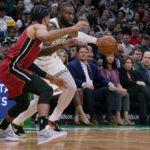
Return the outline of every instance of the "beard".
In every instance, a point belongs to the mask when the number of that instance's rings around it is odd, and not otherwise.
[[[67,21],[69,20],[67,20],[62,16],[60,20],[61,24],[65,27],[70,27],[74,24],[71,24]]]

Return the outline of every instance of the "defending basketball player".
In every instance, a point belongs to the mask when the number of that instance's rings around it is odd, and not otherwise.
[[[70,103],[73,97],[76,90],[76,86],[74,80],[66,67],[61,61],[56,54],[57,53],[53,53],[53,55],[45,57],[39,57],[35,62],[37,66],[38,66],[47,72],[53,74],[51,75],[56,76],[62,79],[64,79],[64,81],[68,83],[68,88],[64,90],[60,97],[58,101],[58,103],[54,111],[50,117],[48,118],[53,122],[58,120],[64,110]],[[59,6],[58,11],[58,17],[50,20],[50,23],[51,29],[57,29],[69,27],[73,25],[74,11],[74,10],[71,4],[69,3],[63,3]],[[57,39],[57,40],[51,43],[51,47],[54,44],[60,44],[68,38],[68,36],[71,37],[73,36],[76,39],[84,43],[93,43],[100,47],[102,50],[105,48],[100,45],[101,43],[101,39],[97,39],[96,37],[92,37],[85,34],[79,31],[80,32],[75,32],[78,34],[70,34],[61,38],[62,39]],[[34,100],[31,102],[28,110],[24,112],[16,118],[13,122],[14,124],[18,124],[21,122],[22,122],[32,115],[37,111],[36,106],[38,100],[38,96],[36,95],[34,95]],[[111,51],[108,52],[114,53],[114,49],[111,48]],[[15,132],[18,134],[19,132],[20,131]],[[103,53],[104,55],[104,50]]]
[[[27,93],[33,93],[39,95],[39,98],[37,106],[39,121],[39,126],[40,130],[38,134],[39,144],[46,142],[64,135],[64,133],[54,131],[48,124],[48,116],[50,104],[50,100],[53,93],[52,89],[43,79],[39,78],[42,77],[56,84],[61,88],[66,88],[66,82],[61,79],[54,77],[37,67],[33,62],[40,53],[40,47],[39,47],[42,42],[52,41],[63,36],[72,32],[77,31],[82,28],[88,27],[88,24],[84,22],[80,22],[76,25],[72,27],[64,29],[49,31],[47,31],[47,26],[49,22],[49,12],[47,7],[40,5],[36,5],[31,11],[31,19],[33,23],[24,31],[20,37],[17,42],[11,49],[0,65],[0,81],[7,86],[8,90],[8,98],[16,101],[16,104],[8,110],[8,112],[4,119],[0,125],[0,138],[4,138],[6,140],[16,141],[18,138],[13,136],[6,130],[11,122],[21,113],[27,109],[29,105],[29,101],[27,97]],[[36,74],[32,73],[35,72]]]

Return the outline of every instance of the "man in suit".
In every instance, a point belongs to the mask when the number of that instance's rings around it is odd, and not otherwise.
[[[145,96],[146,94],[147,100],[147,101],[142,103],[143,107],[143,110],[147,111],[147,104],[150,103],[150,68],[149,70],[150,66],[150,53],[149,51],[145,51],[147,52],[144,52],[142,60],[142,62],[139,67],[135,70],[134,69],[133,75],[134,73],[135,78],[137,81],[141,81],[144,82],[143,85],[145,87],[146,91]],[[147,119],[146,120],[142,120],[140,121],[144,123],[142,124],[147,124]]]
[[[107,97],[109,97],[109,93],[114,87],[113,83],[109,82],[109,81],[102,77],[98,71],[97,66],[94,64],[87,62],[88,56],[88,50],[87,46],[85,46],[81,45],[78,51],[78,59],[77,59],[73,61],[68,64],[68,68],[72,75],[78,88],[83,88],[84,95],[85,97],[85,101],[87,105],[87,109],[89,114],[90,114],[91,120],[91,122],[95,122],[96,121],[95,116],[95,106],[100,103],[100,102],[103,98],[104,100],[107,98],[106,104],[107,102],[107,108],[110,108],[111,102],[110,98]],[[103,87],[100,87],[101,86]]]

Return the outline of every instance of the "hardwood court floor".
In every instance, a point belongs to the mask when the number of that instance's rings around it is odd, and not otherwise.
[[[0,144],[0,150],[150,150],[150,128],[145,128],[139,131],[135,130],[133,132],[132,128],[116,128],[115,130],[110,128],[106,129],[102,128],[74,128],[74,130],[68,131],[68,136],[64,139],[62,139],[56,142],[50,142],[46,144],[40,145],[42,146],[37,146],[37,132],[35,131],[28,131],[27,133],[27,137],[23,139],[18,142],[7,142],[1,141]]]

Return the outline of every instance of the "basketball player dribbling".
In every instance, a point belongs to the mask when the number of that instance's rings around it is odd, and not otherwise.
[[[52,55],[44,57],[38,57],[35,61],[36,65],[43,69],[45,71],[64,80],[68,84],[68,88],[64,90],[60,97],[58,101],[58,103],[52,114],[49,118],[49,120],[53,122],[57,121],[60,117],[65,108],[69,105],[73,97],[76,90],[76,86],[74,80],[66,67],[61,61],[55,52]],[[50,19],[50,25],[51,29],[57,29],[69,27],[73,26],[74,10],[70,3],[65,2],[61,4],[60,5],[58,9],[58,17],[56,18]],[[18,135],[20,135],[25,132],[22,132],[22,128],[19,132],[19,128],[15,125],[25,121],[28,117],[32,116],[37,110],[37,107],[35,107],[38,101],[38,96],[34,94],[34,99],[30,104],[29,109],[18,116],[13,122],[13,128],[15,128],[14,132]],[[51,45],[56,44],[60,44],[64,41],[69,37],[73,37],[79,41],[85,43],[92,43],[97,45],[99,41],[96,37],[92,37],[85,34],[79,31],[78,30],[77,34],[68,34],[68,35],[56,40],[55,41],[51,43]],[[55,126],[56,131],[58,126],[56,123],[52,125]]]
[[[39,123],[38,144],[41,144],[62,136],[65,136],[65,133],[61,132],[54,131],[48,124],[48,116],[50,104],[50,100],[53,93],[52,89],[43,79],[39,78],[42,77],[48,80],[57,85],[61,88],[66,88],[67,86],[65,81],[59,78],[54,77],[37,67],[33,62],[40,53],[40,44],[43,42],[51,41],[55,40],[72,32],[75,32],[79,30],[88,26],[87,22],[80,22],[72,27],[64,29],[49,31],[47,31],[47,24],[48,26],[50,16],[47,7],[40,5],[36,5],[31,11],[31,17],[32,23],[22,34],[15,45],[11,49],[3,60],[0,66],[0,81],[7,86],[8,90],[8,98],[16,101],[16,104],[9,109],[5,117],[0,124],[0,138],[7,140],[15,141],[19,140],[18,138],[13,136],[9,133],[7,129],[10,123],[21,113],[27,109],[29,105],[29,101],[27,97],[28,93],[33,93],[39,95],[39,98],[37,106]]]

